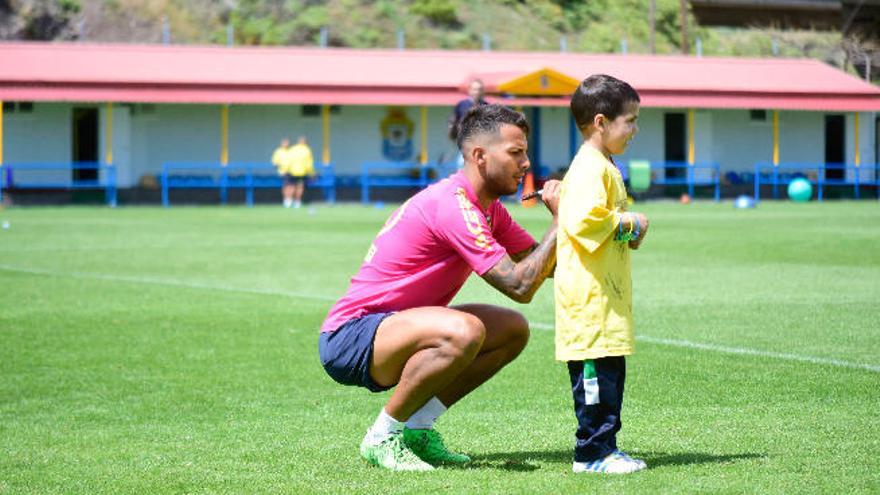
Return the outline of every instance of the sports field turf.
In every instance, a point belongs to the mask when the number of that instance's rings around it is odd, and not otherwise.
[[[517,306],[533,324],[531,343],[518,360],[444,416],[438,425],[450,446],[476,458],[472,467],[415,474],[386,472],[366,465],[357,455],[358,443],[388,396],[334,384],[321,370],[316,353],[317,329],[332,302],[341,294],[390,210],[355,206],[319,207],[315,215],[276,208],[44,208],[0,210],[10,228],[0,231],[0,493],[620,493],[879,493],[880,486],[880,202],[762,203],[757,210],[734,210],[730,204],[638,204],[653,220],[649,237],[633,258],[638,352],[630,358],[621,446],[647,461],[651,469],[634,475],[598,477],[570,473],[574,422],[566,368],[553,360],[553,293],[548,283],[527,307],[508,301],[478,278],[472,278],[455,300]],[[513,207],[513,215],[537,237],[544,233],[546,211]]]

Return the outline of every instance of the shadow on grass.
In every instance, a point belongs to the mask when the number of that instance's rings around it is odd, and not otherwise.
[[[713,463],[717,464],[732,463],[742,460],[763,458],[767,456],[766,454],[751,453],[731,454],[726,454],[718,455],[696,452],[664,453],[666,452],[636,452],[630,454],[645,460],[649,467],[672,466],[681,466],[699,464],[706,464]]]
[[[507,471],[526,472],[538,470],[541,467],[535,462],[555,462],[564,463],[571,462],[572,451],[560,451],[529,451],[502,453],[495,453],[483,455],[474,455],[472,462],[466,465],[457,467],[459,469],[494,469]]]
[[[574,458],[571,450],[554,450],[549,451],[527,451],[500,453],[473,456],[473,461],[459,469],[493,469],[525,472],[538,470],[542,467],[536,463],[553,463],[570,464]],[[747,459],[764,458],[766,454],[747,453],[718,455],[698,452],[683,452],[677,453],[655,452],[628,452],[634,457],[643,458],[651,469],[663,466],[681,466],[713,463],[718,464],[731,463]]]

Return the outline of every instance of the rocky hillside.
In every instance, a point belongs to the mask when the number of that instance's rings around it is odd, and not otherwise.
[[[303,0],[0,0],[0,39],[205,44],[268,45],[316,45],[324,41],[331,46],[395,48],[402,42],[406,48],[480,49],[488,44],[493,50],[519,50],[652,53],[647,0],[329,0],[325,1]],[[712,55],[814,57],[842,67],[844,59],[840,34],[803,31],[708,29],[695,26],[692,16],[687,16],[688,51]],[[680,52],[680,0],[656,0],[653,52],[662,54]]]

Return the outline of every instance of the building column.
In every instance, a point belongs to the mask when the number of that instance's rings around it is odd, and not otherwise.
[[[778,110],[773,110],[772,127],[773,140],[772,161],[773,166],[772,177],[773,198],[778,199],[778,170],[780,149],[779,140],[779,114]]]
[[[854,169],[853,174],[855,199],[860,199],[860,146],[860,116],[859,112],[854,112]]]
[[[105,146],[104,164],[106,168],[104,172],[105,194],[106,199],[109,206],[113,207],[117,207],[116,180],[116,170],[114,166],[113,141],[113,131],[114,127],[113,120],[113,115],[114,109],[113,102],[107,102],[105,112],[104,142]],[[99,167],[98,174],[102,173]]]
[[[106,102],[105,119],[105,152],[104,163],[108,166],[113,166],[113,102]]]
[[[427,164],[428,160],[427,127],[428,127],[427,110],[427,106],[421,106],[421,150],[419,154],[419,163],[423,166]]]
[[[229,104],[225,104],[221,106],[221,141],[220,164],[225,167],[228,163],[229,153]]]
[[[854,144],[855,148],[854,153],[854,163],[855,167],[860,167],[860,116],[859,112],[854,112]]]
[[[776,110],[773,111],[772,120],[773,145],[772,154],[772,162],[775,167],[779,165],[779,112]]]
[[[688,142],[688,152],[687,159],[688,165],[695,165],[695,109],[689,109],[687,116]]]
[[[329,164],[331,159],[330,146],[330,105],[322,105],[322,134],[323,138],[322,149],[322,161],[325,166]]]

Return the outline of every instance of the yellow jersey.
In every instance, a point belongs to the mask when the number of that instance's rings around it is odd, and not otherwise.
[[[279,146],[273,153],[271,158],[271,162],[278,170],[279,175],[283,175],[286,170],[286,157],[288,148],[283,146]]]
[[[557,261],[554,281],[555,289],[556,326],[555,340],[557,361],[572,361],[633,354],[634,346],[632,315],[632,291],[629,243],[613,240],[622,215],[627,205],[627,194],[621,174],[614,164],[599,151],[587,144],[582,144],[562,183],[558,212]]]
[[[297,144],[288,148],[286,155],[286,165],[287,163],[286,173],[296,177],[315,176],[314,162],[312,153],[309,147],[305,144]]]

